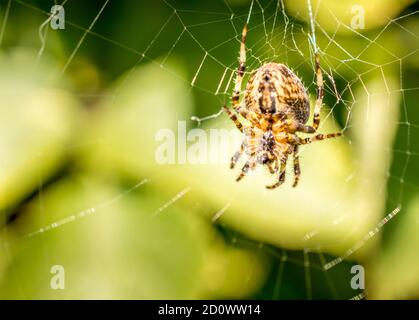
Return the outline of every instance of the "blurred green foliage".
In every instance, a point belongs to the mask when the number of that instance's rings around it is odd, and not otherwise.
[[[229,89],[216,90],[224,71],[236,68],[239,41],[237,37],[250,9],[247,1],[189,1],[111,1],[77,51],[64,73],[60,73],[88,27],[103,5],[103,1],[69,1],[66,5],[66,29],[57,31],[47,28],[44,34],[46,45],[40,56],[39,27],[46,18],[53,1],[14,1],[1,0],[0,5],[0,25],[4,25],[0,62],[0,207],[2,213],[0,241],[0,297],[9,299],[114,298],[138,299],[237,298],[350,298],[360,292],[350,289],[350,265],[360,262],[367,268],[367,291],[370,298],[416,298],[419,292],[418,217],[417,168],[419,113],[414,106],[417,99],[417,84],[419,22],[416,14],[400,20],[387,20],[416,10],[409,1],[358,1],[366,10],[366,29],[359,33],[349,32],[351,1],[312,1],[317,14],[317,41],[321,50],[327,88],[322,128],[325,133],[344,129],[345,138],[305,147],[302,156],[302,180],[295,190],[287,184],[274,192],[267,192],[263,187],[270,178],[262,173],[247,178],[238,185],[226,164],[182,165],[160,165],[155,162],[156,130],[167,128],[176,131],[178,121],[215,113],[223,103],[229,103]],[[315,90],[309,44],[307,40],[307,1],[285,1],[288,18],[284,17],[274,2],[258,1],[250,20],[248,65],[250,71],[265,61],[285,62],[296,71],[313,94]],[[345,262],[326,272],[321,266],[355,246],[394,207],[403,208],[385,229],[384,240],[379,232],[350,257],[354,262]],[[66,290],[51,290],[51,266],[57,264],[66,267]],[[203,130],[233,127],[225,115],[203,124]],[[171,199],[186,189],[186,195],[171,203]],[[224,214],[214,222],[214,214],[225,209]],[[189,120],[188,129],[197,125]],[[335,91],[343,94],[340,102]]]

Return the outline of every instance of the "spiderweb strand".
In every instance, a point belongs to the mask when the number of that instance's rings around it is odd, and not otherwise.
[[[314,53],[317,53],[318,51],[315,32],[315,25],[314,20],[312,7],[311,2],[311,0],[307,0],[307,4],[309,16],[310,25],[311,31],[311,36],[308,38],[310,39],[314,49]]]
[[[231,203],[227,203],[225,206],[214,214],[211,220],[212,220],[213,223],[217,221],[226,211],[231,205]]]
[[[38,52],[37,59],[38,63],[45,49],[46,45],[46,40],[48,28],[46,28],[54,16],[54,15],[52,12],[49,17],[40,25],[38,32],[39,38],[41,42],[41,46]],[[62,7],[65,7],[64,6],[68,0],[64,0],[61,4]]]
[[[375,228],[370,230],[363,238],[352,247],[343,255],[323,265],[324,270],[328,270],[332,268],[351,256],[352,255],[365,245],[365,243],[377,234],[382,228],[382,227],[398,214],[400,212],[401,208],[397,207],[380,221]]]
[[[188,187],[179,192],[172,198],[167,202],[156,210],[152,215],[154,217],[161,214],[161,213],[177,201],[187,194],[191,189],[191,187]]]
[[[77,44],[67,61],[64,66],[60,73],[61,77],[65,72],[70,64],[74,58],[81,45],[89,32],[90,32],[102,13],[107,5],[109,1],[110,0],[106,0],[93,20],[86,31],[84,33]]]
[[[102,209],[110,206],[119,201],[126,196],[150,181],[148,179],[144,179],[132,187],[126,190],[115,197],[98,205],[81,211],[56,221],[52,223],[42,227],[34,231],[28,233],[23,236],[24,239],[28,239],[60,227],[66,225],[70,223],[94,214]]]
[[[364,297],[366,297],[364,292],[363,292],[349,299],[352,300],[362,300],[366,298]]]
[[[3,22],[0,31],[0,47],[1,47],[5,31],[9,15],[11,4],[12,0],[8,0],[6,8],[3,19]]]
[[[200,118],[196,116],[191,116],[190,120],[198,122],[198,126],[200,126],[202,122],[209,120],[214,119],[218,117],[223,113],[223,109],[220,109],[220,111],[214,114],[204,117]]]

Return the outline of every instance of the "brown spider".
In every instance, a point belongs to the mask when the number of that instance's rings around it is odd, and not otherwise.
[[[271,174],[278,173],[278,178],[277,182],[266,187],[270,189],[278,188],[285,180],[285,172],[288,156],[293,153],[295,179],[293,184],[294,188],[298,183],[300,175],[300,169],[298,151],[298,146],[325,139],[341,136],[341,133],[323,134],[317,134],[308,138],[301,138],[295,133],[300,132],[313,134],[317,131],[320,121],[320,114],[324,93],[323,80],[318,53],[315,50],[315,67],[317,90],[317,96],[314,109],[313,126],[306,125],[310,114],[310,105],[306,91],[300,79],[286,65],[275,63],[266,63],[253,72],[248,82],[244,96],[244,107],[239,103],[241,86],[245,69],[246,55],[246,49],[245,45],[247,30],[247,25],[245,25],[242,32],[239,63],[232,99],[233,112],[224,105],[223,109],[241,132],[245,135],[239,151],[232,156],[230,166],[232,170],[244,151],[249,156],[236,181],[240,181],[249,171],[254,169],[257,163],[267,166]],[[249,124],[244,125],[237,119],[237,114],[248,120]]]

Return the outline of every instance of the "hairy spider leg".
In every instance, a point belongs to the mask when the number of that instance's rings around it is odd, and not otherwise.
[[[281,121],[277,124],[273,126],[273,130],[276,131],[284,131],[292,133],[297,132],[310,133],[314,133],[315,131],[313,127],[311,126],[305,125],[293,119],[288,119]],[[288,130],[283,130],[286,128]]]
[[[236,179],[237,183],[239,181],[248,174],[249,169],[253,170],[255,168],[256,164],[256,159],[253,154],[247,161],[242,168],[242,169],[239,175]]]
[[[237,70],[237,74],[235,80],[235,85],[232,96],[232,106],[235,111],[242,116],[254,124],[258,126],[260,120],[260,116],[255,113],[244,108],[240,104],[240,95],[242,83],[246,66],[246,45],[245,45],[248,27],[247,24],[245,24],[242,31],[242,35],[240,48],[239,59],[239,65]],[[223,109],[235,123],[238,128],[242,131],[236,121],[237,117],[233,116],[234,113],[228,110],[228,108],[224,105]]]
[[[231,159],[230,164],[230,169],[234,169],[235,166],[241,156],[244,151],[244,143],[242,143],[240,147],[240,150],[235,152]]]
[[[246,46],[245,46],[247,31],[247,24],[245,24],[242,33],[239,58],[239,65],[237,71],[237,75],[235,81],[235,85],[232,97],[232,105],[234,109],[238,112],[239,112],[240,106],[239,99],[240,101],[240,95],[243,77],[244,77],[244,73],[246,68]]]
[[[278,172],[279,168],[279,163],[278,159],[275,159],[273,162],[273,163],[268,164],[268,168],[270,173],[273,174],[277,172]]]
[[[338,132],[340,133],[321,134],[318,134],[314,136],[308,138],[302,139],[300,137],[300,143],[298,144],[309,144],[313,142],[333,138],[342,136],[342,133]]]
[[[257,138],[255,133],[251,128],[247,127],[248,130],[243,138],[244,139],[242,143],[243,149],[246,147],[249,155],[249,157],[247,161],[243,167],[239,175],[236,179],[236,181],[240,181],[243,177],[247,175],[249,169],[253,170],[255,167],[257,163],[255,155],[257,150],[256,151]]]
[[[299,158],[298,149],[298,145],[296,145],[295,144],[293,153],[294,165],[294,180],[293,187],[296,187],[298,184],[300,178],[301,172]]]
[[[320,114],[323,102],[324,92],[324,88],[323,77],[320,65],[320,58],[317,50],[315,50],[315,68],[316,78],[317,90],[317,94],[314,111],[313,120],[313,127],[316,132],[318,128],[320,123]]]
[[[242,124],[237,117],[237,115],[230,110],[229,110],[224,104],[223,109],[227,114],[231,120],[235,123],[236,127],[242,132],[243,132],[243,126]]]
[[[269,189],[274,189],[278,187],[285,182],[285,173],[286,165],[288,158],[288,153],[286,153],[281,157],[280,161],[281,163],[277,182],[271,185],[267,185],[266,188]]]

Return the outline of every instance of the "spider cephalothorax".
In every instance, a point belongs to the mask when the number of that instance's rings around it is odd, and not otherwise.
[[[300,173],[298,153],[298,146],[320,140],[340,136],[342,133],[324,134],[318,134],[308,138],[301,138],[295,133],[300,132],[311,134],[316,132],[320,122],[320,111],[324,94],[323,81],[319,57],[316,50],[315,59],[317,93],[312,126],[306,125],[310,114],[310,103],[304,86],[299,78],[286,65],[275,63],[266,63],[252,73],[246,87],[243,105],[239,103],[241,86],[245,69],[246,52],[245,45],[247,26],[243,29],[240,53],[240,61],[232,101],[234,112],[224,106],[224,110],[234,122],[239,130],[244,134],[244,138],[240,150],[234,154],[231,160],[231,168],[233,168],[244,151],[249,157],[236,181],[241,180],[246,174],[258,164],[266,165],[272,174],[278,173],[278,181],[272,185],[266,187],[270,189],[276,188],[284,182],[286,163],[289,155],[293,154],[294,160],[294,170],[295,178],[293,186],[298,184]],[[247,120],[248,124],[244,125],[237,119],[237,113]]]

